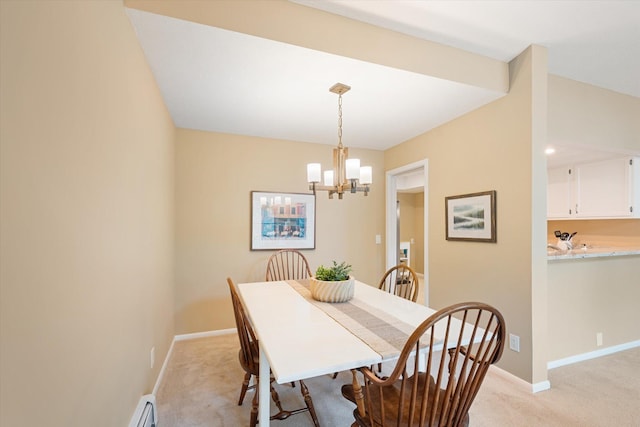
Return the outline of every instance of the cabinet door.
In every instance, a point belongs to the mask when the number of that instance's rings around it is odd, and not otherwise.
[[[629,157],[609,160],[575,166],[576,194],[576,217],[587,217],[591,218],[604,217],[631,217],[630,209],[631,205],[630,172]]]
[[[569,218],[572,214],[573,205],[572,200],[572,189],[571,168],[567,167],[549,169],[547,172],[548,176],[547,199],[547,218]]]

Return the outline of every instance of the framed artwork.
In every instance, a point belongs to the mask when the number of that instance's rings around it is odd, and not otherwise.
[[[446,235],[446,240],[459,241],[497,242],[496,227],[496,191],[488,191],[483,192],[454,196],[445,197]]]
[[[315,249],[315,195],[298,193],[284,193],[251,191],[251,250],[307,249]]]

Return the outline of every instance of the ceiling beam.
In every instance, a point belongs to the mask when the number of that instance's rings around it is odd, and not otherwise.
[[[433,42],[428,41],[284,0],[265,1],[261,0],[219,0],[213,1],[191,0],[123,0],[126,7],[282,42],[332,54],[426,75],[505,93],[509,91],[509,74],[508,63]]]

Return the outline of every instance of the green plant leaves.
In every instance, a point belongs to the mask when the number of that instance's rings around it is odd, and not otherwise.
[[[339,265],[334,259],[333,266],[328,268],[321,265],[317,268],[315,276],[316,280],[329,281],[338,281],[347,280],[352,269],[352,266],[343,262]]]

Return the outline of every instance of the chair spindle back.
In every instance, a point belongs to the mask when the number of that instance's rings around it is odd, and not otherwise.
[[[272,255],[269,259],[267,264],[266,281],[273,281],[295,279],[303,279],[311,277],[312,274],[307,260],[303,254],[296,250],[280,250]]]
[[[407,341],[392,373],[386,378],[379,378],[374,371],[368,368],[361,369],[365,379],[364,396],[366,413],[354,410],[357,425],[368,426],[468,426],[468,411],[479,390],[489,366],[500,359],[504,346],[505,324],[502,315],[491,306],[481,303],[460,303],[441,310],[432,315],[416,329]]]
[[[405,264],[399,264],[387,270],[387,271],[379,283],[378,288],[406,299],[416,302],[418,295],[419,280],[417,274],[412,268]]]

